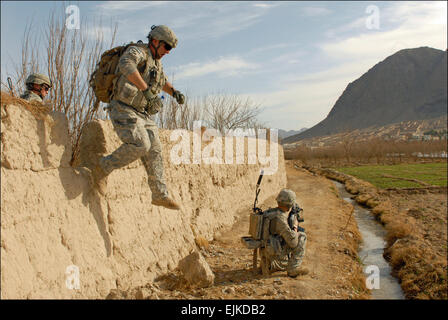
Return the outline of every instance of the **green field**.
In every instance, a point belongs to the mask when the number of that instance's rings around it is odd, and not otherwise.
[[[429,185],[440,186],[447,186],[447,163],[434,163],[430,164],[411,164],[389,165],[365,166],[335,168],[336,170],[356,177],[363,180],[371,183],[379,188],[412,188],[425,187],[424,184],[413,181],[401,180],[404,179],[411,179],[420,181]]]

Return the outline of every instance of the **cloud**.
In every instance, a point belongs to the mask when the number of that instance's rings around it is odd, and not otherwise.
[[[330,14],[332,11],[324,7],[306,7],[302,9],[301,10],[305,16],[314,17],[320,16],[324,16]]]
[[[112,40],[114,35],[115,27],[113,26],[104,26],[99,24],[97,25],[91,26],[83,30],[85,33],[88,39],[94,41],[103,41],[104,44],[109,46],[112,44]],[[115,44],[116,46],[116,42],[115,40]],[[116,33],[115,36],[116,38]]]
[[[315,67],[327,69],[303,74],[286,74],[276,79],[281,85],[279,90],[265,93],[254,92],[249,94],[257,102],[266,107],[261,119],[270,122],[271,126],[287,129],[298,129],[302,127],[311,127],[324,119],[348,84],[356,80],[376,64],[401,49],[427,46],[445,50],[447,45],[446,3],[399,3],[381,10],[382,27],[378,30],[368,30],[365,26],[365,18],[353,20],[339,29],[346,31],[352,31],[351,34],[339,34],[340,39],[336,41],[332,39],[319,45],[320,50],[315,53],[316,59],[324,61],[329,67],[323,66]],[[352,35],[355,28],[361,28],[362,34]]]
[[[257,3],[252,5],[254,6],[254,7],[266,9],[272,8],[278,6],[278,4],[268,3],[270,4],[266,3]]]
[[[354,33],[361,34],[371,34],[380,32],[385,33],[400,28],[405,28],[411,31],[416,28],[421,28],[422,26],[433,25],[446,26],[447,16],[447,6],[446,2],[436,1],[438,2],[426,2],[404,2],[392,3],[387,6],[366,5],[366,11],[358,18],[342,26],[330,29],[326,33],[326,37],[347,37],[350,31],[352,36]],[[368,19],[375,14],[378,14],[379,22],[379,29],[369,30],[367,26]],[[376,7],[377,10],[368,11],[367,8]]]
[[[447,25],[447,3],[444,1],[437,1],[433,2],[427,1],[422,1],[420,2],[407,2],[395,3],[385,10],[380,12],[383,17],[388,20],[391,21],[404,23],[409,26],[420,26],[423,21],[425,24]]]
[[[347,85],[361,76],[377,63],[399,50],[406,48],[429,46],[444,50],[447,48],[446,12],[447,8],[446,2],[371,2],[380,9],[380,29],[369,30],[366,26],[366,19],[370,14],[364,10],[372,3],[368,2],[362,7],[358,16],[344,24],[327,31],[326,38],[322,38],[311,48],[303,47],[307,52],[314,50],[312,55],[303,54],[289,43],[268,44],[263,47],[253,48],[238,56],[219,57],[212,61],[199,61],[174,68],[176,80],[206,77],[225,77],[262,72],[270,75],[263,79],[270,91],[262,87],[247,94],[265,108],[262,117],[277,127],[288,129],[296,129],[313,126],[325,118]],[[163,22],[173,28],[184,41],[191,39],[217,38],[246,29],[262,21],[275,5],[270,2],[253,3],[247,2],[201,2],[179,2],[148,4],[151,9],[143,3],[134,5],[127,2],[108,2],[109,9],[105,8],[106,4],[102,4],[103,10],[108,10],[121,18],[119,29],[125,28],[127,38],[131,31],[149,27],[148,21]],[[317,5],[307,5],[301,10],[302,16],[321,17],[334,12]],[[271,63],[266,63],[267,57],[271,57]],[[268,54],[271,50],[275,56]],[[262,55],[264,60],[258,60]],[[305,68],[299,69],[306,63]]]
[[[164,5],[170,1],[107,1],[97,5],[97,9],[101,10],[104,12],[111,13],[114,11],[120,13],[124,11],[138,11],[143,9],[148,8]]]
[[[245,29],[261,21],[264,16],[269,13],[269,9],[277,6],[280,4],[264,3],[255,4],[248,2],[243,2],[225,1],[221,2],[209,1],[193,1],[185,2],[181,1],[135,2],[120,2],[110,1],[96,6],[100,15],[119,17],[122,22],[120,26],[120,30],[131,31],[140,29],[144,26],[161,23],[168,25],[175,30],[182,30],[182,37],[184,40],[195,39],[203,39],[216,38]]]
[[[275,91],[264,93],[255,92],[248,94],[258,103],[265,107],[263,114],[263,118],[267,120],[276,119],[281,115],[286,115],[283,125],[277,120],[272,125],[282,128],[300,129],[298,127],[310,127],[316,124],[325,118],[339,97],[343,92],[349,83],[357,79],[377,62],[374,58],[361,63],[358,61],[337,65],[331,68],[318,72],[311,72],[295,78],[291,78],[286,81],[282,80],[282,89]],[[298,124],[295,127],[291,125],[294,122]]]
[[[392,20],[395,26],[386,31],[386,27],[382,27],[378,30],[370,30],[363,26],[361,34],[321,44],[320,46],[327,56],[336,59],[349,60],[376,57],[381,60],[401,49],[427,46],[445,50],[447,46],[446,11],[446,3],[399,3],[380,11],[380,26],[385,25],[390,25]],[[350,26],[355,26],[361,24],[358,18],[356,21],[346,26],[347,30]],[[445,8],[444,12],[439,10],[444,6]],[[445,19],[443,23],[437,23]]]
[[[365,29],[366,21],[366,17],[361,17],[347,24],[338,27],[332,28],[325,32],[325,34],[328,38],[332,38],[346,34],[349,32],[357,31]]]
[[[261,47],[252,48],[247,54],[248,55],[258,54],[266,52],[266,51],[283,49],[291,48],[291,43],[289,42],[283,42],[285,43],[280,43],[269,45],[265,45]]]
[[[199,77],[211,74],[216,74],[221,77],[226,76],[231,76],[235,75],[240,74],[245,71],[257,68],[256,64],[249,63],[238,57],[222,57],[215,61],[204,63],[200,63],[196,62],[185,65],[178,68],[178,73],[176,73],[176,80],[195,77]]]
[[[308,53],[303,50],[298,49],[294,50],[291,50],[291,52],[283,53],[284,54],[278,53],[276,57],[272,59],[272,62],[280,66],[282,65],[289,64],[294,64],[302,62],[305,59],[307,59],[307,54]]]
[[[197,28],[197,20],[191,20],[190,30],[185,34],[187,39],[192,38],[196,39],[213,38],[218,38],[225,35],[246,29],[262,21],[262,17],[266,15],[269,11],[265,10],[253,10],[245,4],[243,5],[239,3],[235,4],[231,2],[229,4],[217,6],[214,5],[203,9],[203,15],[201,18],[201,25],[208,27],[204,28]]]

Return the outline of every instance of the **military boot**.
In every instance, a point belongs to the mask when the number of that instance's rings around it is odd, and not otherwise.
[[[77,173],[78,173],[87,180],[90,187],[91,188],[93,188],[94,183],[93,181],[93,177],[92,173],[90,169],[86,167],[76,167],[75,169]]]
[[[84,177],[88,180],[89,184],[92,189],[96,189],[100,194],[104,196],[106,194],[107,188],[106,178],[106,174],[98,165],[94,167],[94,171],[89,168],[85,167],[79,167],[75,169]]]
[[[158,199],[154,199],[152,200],[152,204],[158,206],[162,206],[169,209],[176,210],[180,210],[180,206],[173,200],[169,197],[168,196],[163,198]]]
[[[292,270],[288,270],[287,273],[288,276],[292,278],[297,278],[295,277],[300,276],[305,275],[309,273],[309,270],[307,268],[303,268],[303,267],[301,268],[296,268]]]

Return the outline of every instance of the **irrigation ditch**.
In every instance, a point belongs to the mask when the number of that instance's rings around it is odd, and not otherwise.
[[[385,248],[387,244],[386,240],[386,231],[382,225],[377,221],[375,217],[369,209],[359,204],[353,199],[351,194],[346,191],[344,184],[333,180],[341,198],[345,201],[351,204],[354,208],[354,216],[363,240],[358,254],[363,265],[364,272],[367,276],[367,282],[370,287],[372,299],[406,299],[400,286],[399,281],[396,277],[392,276],[392,268],[383,256]]]
[[[387,235],[387,231],[376,216],[371,209],[379,205],[379,202],[376,189],[373,185],[349,175],[330,169],[313,167],[295,164],[297,168],[302,168],[315,174],[319,174],[333,181],[340,197],[354,207],[353,215],[357,224],[363,240],[358,252],[367,280],[366,283],[371,288],[371,299],[407,299],[400,285],[400,279],[396,277],[393,268],[385,258],[385,252],[388,248]]]

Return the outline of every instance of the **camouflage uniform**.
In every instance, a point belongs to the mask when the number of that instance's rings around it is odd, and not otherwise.
[[[52,87],[52,83],[48,76],[42,74],[34,73],[35,74],[31,74],[27,77],[26,82],[25,82],[28,88],[20,97],[21,98],[26,100],[30,102],[38,102],[43,103],[43,101],[42,97],[31,90],[32,89],[34,84],[39,85],[46,85],[50,88]]]
[[[289,212],[282,211],[280,208],[268,209],[264,214],[270,222],[265,225],[263,232],[263,238],[268,240],[265,248],[263,254],[270,271],[282,271],[287,270],[288,275],[292,276],[296,276],[300,273],[299,268],[305,255],[307,235],[301,231],[298,232],[293,230],[288,223]],[[288,189],[281,190],[276,199],[279,205],[290,208],[295,204],[296,197],[294,192]]]
[[[276,215],[271,221],[269,229],[269,234],[276,236],[280,236],[280,242],[281,248],[277,252],[274,250],[267,250],[267,253],[271,262],[271,270],[287,270],[289,274],[293,274],[300,266],[304,257],[306,248],[306,242],[307,238],[305,233],[301,231],[297,232],[291,229],[288,223],[288,212],[284,212],[277,208],[271,210],[271,212]]]
[[[141,91],[127,79],[127,76],[138,70],[144,80],[149,86],[154,96],[160,93],[167,80],[160,60],[154,59],[147,45],[135,45],[128,48],[121,57],[117,68],[118,76],[114,88],[114,92],[109,105],[109,114],[115,129],[123,144],[111,154],[100,159],[99,163],[106,175],[114,170],[127,165],[140,158],[143,163],[148,175],[148,181],[152,194],[153,199],[159,199],[168,196],[164,175],[161,144],[159,139],[158,130],[153,116],[146,111],[147,101]]]
[[[32,91],[28,90],[27,90],[19,97],[26,100],[30,102],[38,102],[43,103],[43,99],[37,94]]]

